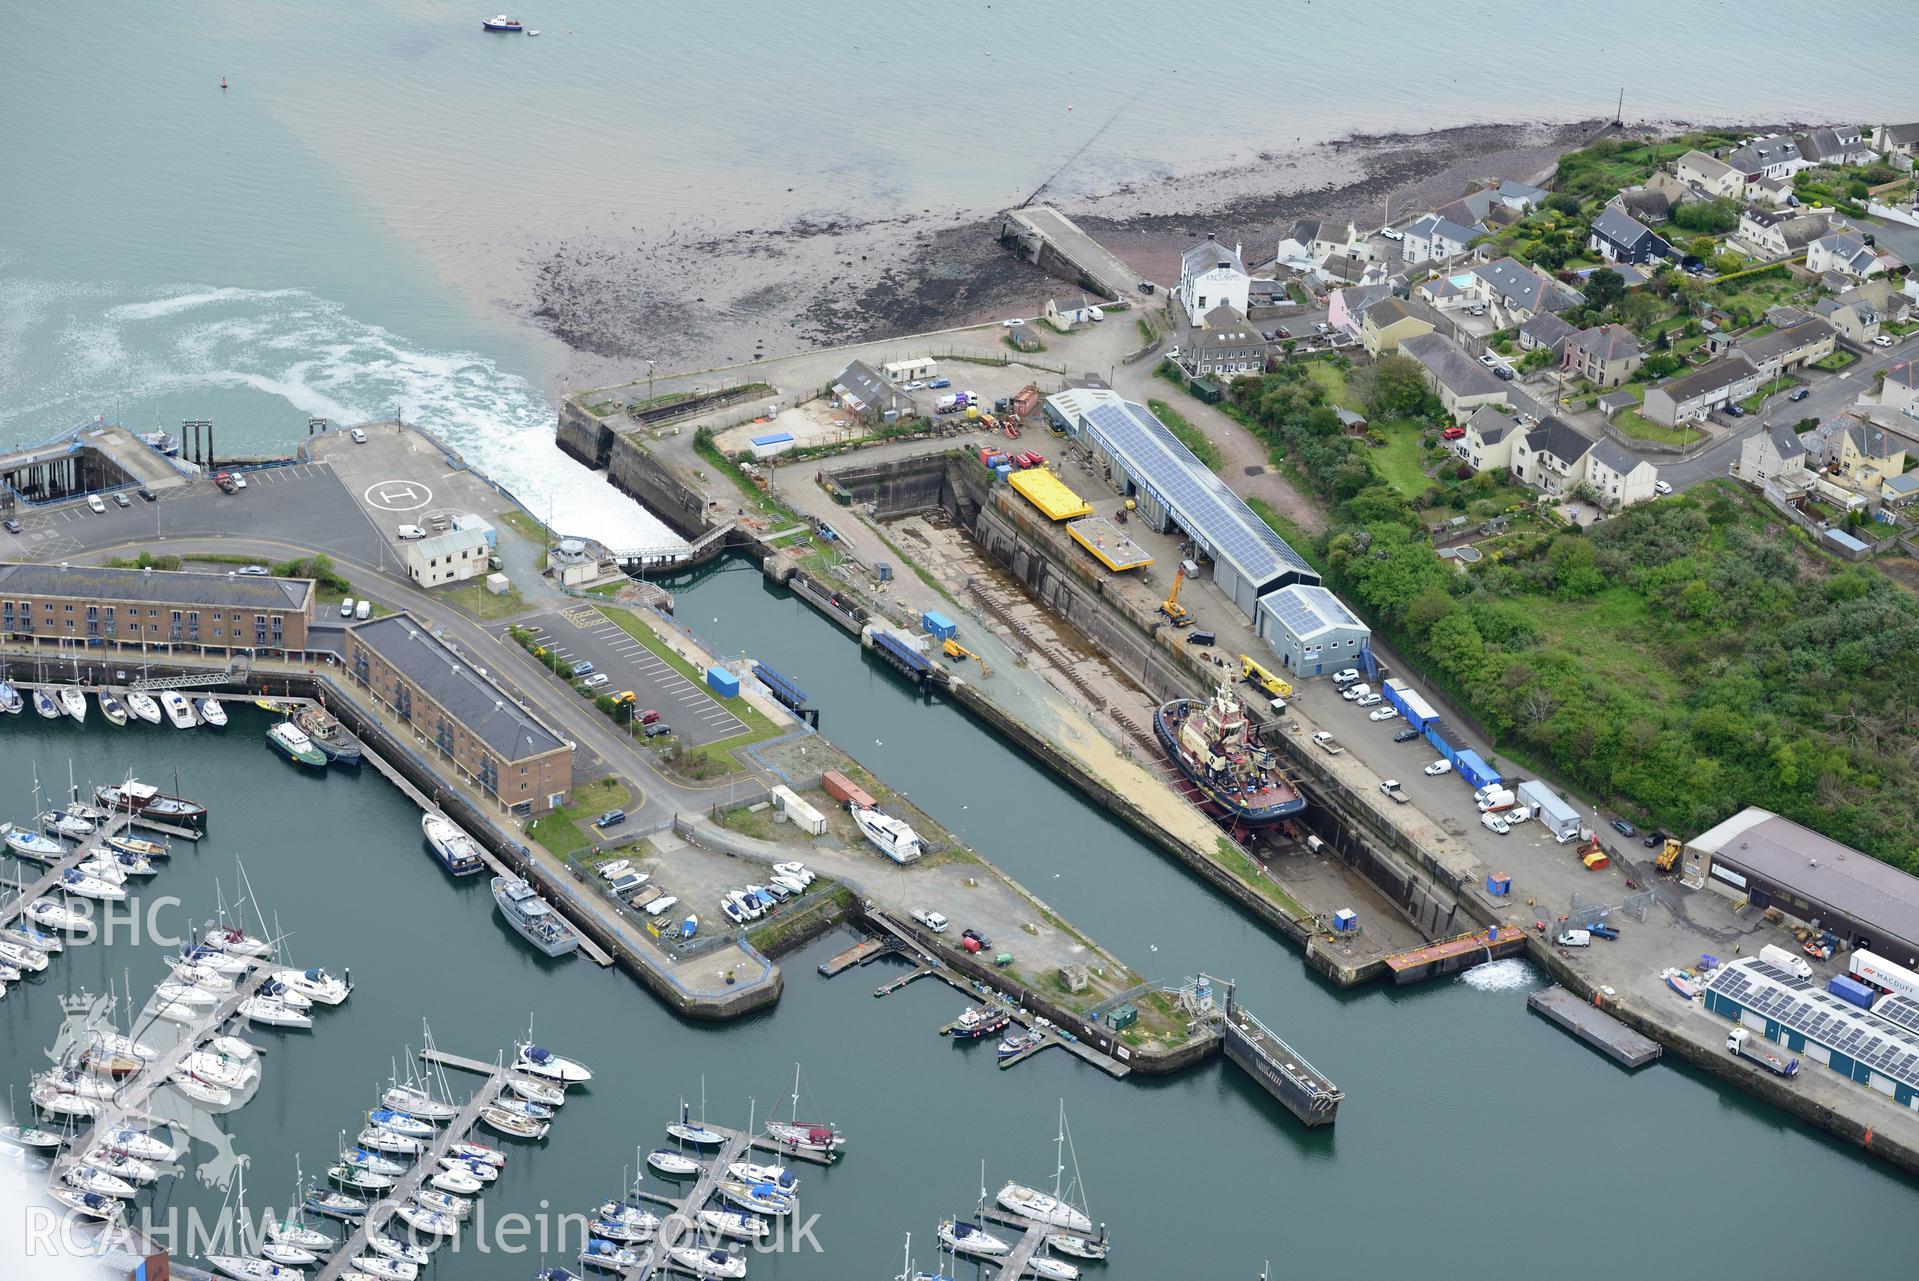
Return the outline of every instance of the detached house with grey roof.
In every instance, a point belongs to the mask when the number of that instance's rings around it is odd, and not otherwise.
[[[1763,486],[1768,482],[1782,482],[1788,489],[1799,490],[1811,486],[1811,476],[1807,469],[1808,449],[1797,435],[1786,424],[1771,424],[1742,443],[1738,468],[1740,478],[1756,486]]]
[[[1588,238],[1588,248],[1610,262],[1641,264],[1657,259],[1665,259],[1671,255],[1671,247],[1668,242],[1617,204],[1608,204],[1592,224]]]
[[[1876,158],[1873,149],[1864,139],[1864,130],[1858,126],[1815,127],[1796,140],[1801,157],[1809,165],[1831,165],[1838,166],[1864,164]]]
[[[1807,269],[1816,273],[1836,272],[1853,279],[1864,279],[1883,274],[1887,269],[1872,246],[1868,245],[1860,233],[1850,230],[1840,230],[1822,236],[1808,243],[1806,263]]]
[[[1505,257],[1492,262],[1474,266],[1470,273],[1474,283],[1467,288],[1480,299],[1500,312],[1498,319],[1508,324],[1522,324],[1540,312],[1560,312],[1578,305],[1584,299],[1580,294],[1543,275],[1513,257]]]
[[[1524,433],[1513,443],[1512,470],[1515,477],[1550,496],[1562,496],[1570,493],[1585,479],[1587,457],[1594,443],[1563,420],[1549,415]]]
[[[1746,177],[1731,165],[1703,151],[1692,150],[1681,156],[1675,163],[1675,173],[1680,180],[1708,198],[1738,198],[1745,193]]]
[[[1582,330],[1567,339],[1563,347],[1562,370],[1575,377],[1582,378],[1600,388],[1618,387],[1629,380],[1644,361],[1639,345],[1631,331],[1617,323]]]
[[[1829,231],[1830,215],[1819,212],[1748,208],[1742,212],[1738,228],[1727,242],[1731,247],[1765,261],[1773,261],[1795,256],[1805,251],[1812,242]]]
[[[1409,264],[1418,264],[1449,259],[1463,254],[1473,242],[1487,234],[1483,227],[1462,224],[1435,214],[1429,214],[1407,227],[1401,247],[1404,261]]]
[[[1507,387],[1451,338],[1429,332],[1401,339],[1398,344],[1400,353],[1419,364],[1429,385],[1456,422],[1463,422],[1480,406],[1508,401]]]
[[[1761,178],[1784,180],[1811,164],[1802,154],[1798,140],[1788,133],[1757,139],[1736,149],[1726,157],[1727,164],[1751,182]]]
[[[1654,466],[1610,437],[1596,442],[1587,455],[1584,484],[1598,494],[1602,504],[1611,509],[1618,510],[1655,497],[1658,474]]]

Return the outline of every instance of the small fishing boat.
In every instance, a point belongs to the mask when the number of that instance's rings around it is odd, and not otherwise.
[[[13,1124],[0,1125],[0,1142],[16,1148],[49,1152],[56,1151],[67,1141],[61,1136],[45,1130]]]
[[[795,1206],[793,1200],[768,1183],[747,1183],[735,1180],[721,1180],[716,1187],[723,1199],[742,1209],[764,1214],[783,1216],[790,1214]]]
[[[1002,1060],[1016,1057],[1038,1046],[1044,1040],[1039,1032],[1030,1030],[1022,1030],[1000,1040],[996,1048],[996,1057]]]
[[[130,691],[125,698],[126,708],[130,714],[148,723],[158,725],[162,719],[162,713],[157,703],[148,694],[138,691]]]
[[[31,861],[48,864],[57,862],[68,854],[67,848],[56,839],[38,832],[17,828],[7,823],[4,827],[4,840],[6,845],[16,856]]]
[[[617,1242],[596,1237],[589,1237],[585,1247],[578,1256],[580,1262],[589,1267],[612,1272],[624,1272],[637,1266],[640,1259],[638,1252]]]
[[[242,1001],[237,1012],[252,1022],[266,1026],[301,1029],[311,1028],[313,1024],[311,1016],[292,1008],[275,998],[262,996],[254,996]]]
[[[456,1218],[442,1212],[412,1205],[402,1205],[395,1211],[399,1218],[415,1231],[438,1237],[451,1237],[459,1235],[460,1225]]]
[[[592,1071],[581,1063],[555,1054],[537,1045],[529,1044],[521,1046],[513,1066],[516,1071],[565,1085],[590,1082],[593,1076]]]
[[[422,816],[423,834],[435,857],[449,873],[458,876],[470,875],[481,870],[485,864],[477,846],[471,837],[448,819],[438,814],[427,813]]]
[[[119,1221],[125,1211],[124,1203],[114,1198],[60,1185],[54,1185],[48,1189],[49,1195],[73,1211],[86,1217],[111,1223]]]
[[[940,1239],[952,1252],[980,1257],[1004,1256],[1012,1248],[1006,1241],[986,1231],[978,1223],[948,1218],[939,1224],[938,1233]]]
[[[231,1089],[211,1082],[189,1071],[181,1070],[173,1073],[168,1080],[182,1093],[193,1100],[215,1107],[231,1107],[233,1100]]]
[[[77,841],[93,833],[96,825],[92,822],[59,809],[50,809],[39,815],[38,820],[43,830],[64,838]]]
[[[98,1145],[89,1149],[84,1156],[84,1160],[94,1167],[132,1184],[143,1185],[157,1181],[159,1172],[155,1166],[132,1156],[123,1150],[103,1145]]]
[[[304,1272],[268,1260],[243,1256],[220,1254],[209,1254],[203,1257],[212,1268],[233,1281],[305,1281]]]
[[[705,1209],[698,1212],[696,1219],[698,1225],[703,1231],[738,1240],[757,1241],[769,1235],[772,1230],[771,1226],[766,1220],[754,1215],[736,1211],[713,1209]]]
[[[31,691],[32,703],[37,714],[46,719],[59,719],[63,714],[57,699],[44,688],[36,688]]]
[[[153,786],[131,779],[121,785],[95,787],[95,801],[111,811],[132,813],[147,819],[176,824],[199,824],[207,817],[206,808],[195,802],[161,793]]]
[[[507,1088],[520,1099],[543,1106],[549,1109],[561,1106],[567,1101],[564,1089],[546,1082],[510,1075],[505,1083]]]
[[[1661,975],[1667,986],[1687,1000],[1695,999],[1701,989],[1695,979],[1684,971],[1668,967]]]
[[[491,1129],[508,1137],[532,1140],[537,1140],[546,1136],[550,1122],[536,1119],[501,1107],[488,1107],[481,1110],[480,1121]]]
[[[375,1172],[344,1163],[328,1166],[327,1172],[328,1176],[345,1187],[369,1191],[383,1191],[394,1186],[397,1180],[394,1176]]]
[[[308,1191],[303,1203],[305,1208],[319,1214],[344,1221],[351,1221],[363,1218],[370,1208],[370,1202],[330,1189],[317,1186]]]
[[[58,691],[59,704],[63,713],[79,723],[84,723],[86,717],[87,705],[84,690],[77,686],[61,686]]]
[[[115,835],[106,837],[106,845],[115,852],[144,857],[150,860],[170,857],[170,847],[166,844],[136,837]]]
[[[500,914],[518,934],[548,957],[557,958],[571,954],[579,947],[580,938],[576,931],[547,905],[534,888],[523,879],[515,877],[494,876],[489,884]]]
[[[1090,1237],[1073,1234],[1049,1234],[1045,1238],[1047,1246],[1060,1253],[1090,1260],[1103,1260],[1109,1256],[1109,1242],[1103,1237]]]
[[[1008,1026],[1011,1021],[1010,1016],[1003,1008],[988,1005],[970,1008],[964,1012],[951,1028],[951,1036],[960,1039],[977,1039],[996,1034]]]
[[[473,1212],[473,1202],[464,1197],[429,1188],[417,1191],[414,1195],[414,1202],[422,1208],[434,1210],[461,1220],[467,1217]]]
[[[728,1279],[743,1278],[746,1274],[746,1260],[724,1250],[687,1246],[671,1249],[671,1256],[674,1262],[682,1268],[702,1277]]]
[[[431,1258],[425,1249],[416,1244],[401,1241],[383,1233],[373,1232],[368,1235],[367,1246],[383,1258],[402,1260],[423,1267]]]
[[[646,1156],[646,1164],[663,1174],[672,1177],[690,1177],[698,1174],[702,1168],[700,1163],[673,1148],[656,1148]]]
[[[91,919],[89,915],[52,898],[42,897],[29,904],[24,913],[30,921],[49,930],[62,930],[72,932],[91,931]]]
[[[508,17],[503,14],[490,19],[483,20],[483,29],[492,32],[519,33],[524,31],[524,24],[519,20]]]
[[[129,1199],[137,1195],[136,1189],[128,1182],[93,1165],[83,1164],[67,1170],[64,1176],[65,1182],[70,1186],[80,1190],[123,1199]]]
[[[0,713],[11,715],[20,714],[24,708],[24,702],[16,688],[9,682],[0,679]]]
[[[290,722],[283,721],[274,724],[267,730],[266,737],[271,746],[293,763],[313,768],[323,769],[327,764],[327,757],[312,742],[304,732]]]
[[[331,1006],[340,1005],[351,993],[351,985],[347,980],[331,974],[323,968],[316,967],[303,970],[279,970],[274,972],[274,980],[314,1001]]]
[[[96,694],[103,716],[111,723],[117,726],[123,726],[128,723],[129,714],[127,708],[111,690],[99,689]]]
[[[316,704],[301,708],[293,714],[293,721],[308,737],[315,747],[325,755],[330,763],[345,766],[359,766],[363,761],[363,746],[335,717]]]
[[[83,872],[76,867],[61,873],[59,888],[67,894],[99,901],[125,901],[126,895],[124,888]]]
[[[435,1132],[434,1127],[428,1122],[407,1112],[381,1107],[369,1111],[367,1120],[374,1125],[389,1132],[416,1138],[430,1138]]]
[[[159,695],[159,702],[168,719],[176,729],[190,729],[196,727],[198,722],[190,702],[178,690],[162,690]]]
[[[215,696],[207,695],[193,701],[194,709],[204,723],[215,728],[224,728],[228,723],[228,717],[221,702]]]
[[[395,1084],[389,1087],[382,1096],[382,1104],[389,1108],[409,1113],[418,1118],[434,1121],[448,1121],[458,1115],[459,1109],[416,1086]]]
[[[443,1168],[428,1179],[432,1187],[444,1193],[469,1197],[479,1194],[483,1189],[483,1183],[468,1170],[463,1168]]]

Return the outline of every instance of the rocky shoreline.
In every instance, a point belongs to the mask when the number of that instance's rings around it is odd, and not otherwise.
[[[651,238],[643,233],[588,235],[536,247],[532,299],[517,309],[568,347],[567,382],[577,388],[630,379],[650,359],[663,371],[711,368],[811,349],[968,324],[1008,313],[1030,315],[1067,287],[1015,259],[996,244],[993,210],[927,211],[887,219],[798,219],[780,227],[724,229]],[[1241,240],[1255,262],[1280,230],[1301,216],[1378,225],[1388,200],[1396,211],[1442,203],[1463,193],[1478,178],[1530,178],[1550,170],[1559,155],[1586,144],[1611,127],[1601,120],[1566,124],[1484,124],[1418,134],[1356,135],[1284,152],[1267,152],[1244,166],[1131,185],[1089,200],[1063,200],[1062,207],[1150,280],[1173,277],[1182,248],[1211,230]]]

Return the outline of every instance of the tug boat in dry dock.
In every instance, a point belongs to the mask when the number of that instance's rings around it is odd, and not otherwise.
[[[1222,680],[1211,700],[1173,699],[1160,706],[1155,716],[1156,735],[1172,760],[1203,797],[1207,810],[1244,824],[1268,824],[1304,811],[1306,800],[1280,769],[1275,755],[1256,738],[1241,699],[1227,682]]]

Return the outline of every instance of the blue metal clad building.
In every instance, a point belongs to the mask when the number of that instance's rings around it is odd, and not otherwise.
[[[1256,630],[1287,669],[1299,676],[1315,676],[1358,664],[1371,632],[1331,591],[1318,584],[1292,583],[1259,599],[1255,618]]]
[[[1919,1110],[1919,1033],[1872,1014],[1756,958],[1745,958],[1719,968],[1705,983],[1704,1008],[1890,1097],[1901,1106]]]
[[[725,697],[737,697],[741,691],[738,677],[725,668],[716,665],[708,668],[705,674],[706,682],[711,689]]]
[[[1063,409],[1075,417],[1078,435],[1099,459],[1111,467],[1125,496],[1135,499],[1138,515],[1161,532],[1177,525],[1214,564],[1214,579],[1248,617],[1256,620],[1258,599],[1291,583],[1319,584],[1320,574],[1185,447],[1145,406],[1111,392],[1080,390],[1059,394]]]

